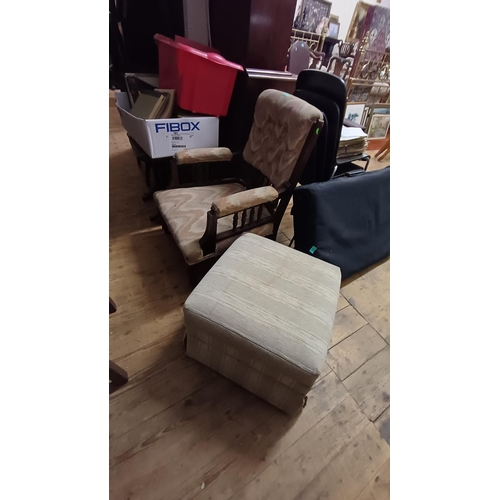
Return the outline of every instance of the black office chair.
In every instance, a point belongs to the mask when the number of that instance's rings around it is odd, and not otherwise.
[[[355,170],[362,170],[362,168],[352,163],[354,161],[371,159],[368,155],[362,154],[352,158],[338,160],[337,156],[346,107],[346,87],[344,81],[336,75],[318,70],[308,69],[300,72],[298,76],[294,95],[308,102],[323,112],[324,116],[324,126],[316,145],[315,149],[311,155],[300,181],[301,185],[309,184],[313,182],[322,182],[328,180],[334,176]]]

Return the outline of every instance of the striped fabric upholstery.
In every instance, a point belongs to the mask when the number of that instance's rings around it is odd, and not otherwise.
[[[213,267],[191,294],[184,305],[187,341],[187,354],[215,370],[288,413],[294,413],[303,407],[306,395],[318,377],[325,361],[333,327],[341,279],[339,268],[262,237],[247,233],[238,239]]]

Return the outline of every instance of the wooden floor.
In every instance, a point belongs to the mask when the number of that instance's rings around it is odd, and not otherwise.
[[[380,500],[389,498],[389,351],[389,260],[343,284],[328,358],[321,376],[310,394],[308,404],[299,417],[292,418],[202,365],[184,355],[182,343],[183,323],[182,306],[190,291],[186,267],[172,239],[148,220],[154,209],[152,202],[143,203],[144,176],[135,161],[115,108],[110,103],[110,297],[117,303],[118,311],[110,317],[110,358],[128,371],[131,381],[110,397],[110,498],[114,500],[227,499],[299,499]],[[287,244],[293,232],[291,216],[287,214],[281,227],[279,241]],[[370,168],[381,168],[389,163],[372,160]]]

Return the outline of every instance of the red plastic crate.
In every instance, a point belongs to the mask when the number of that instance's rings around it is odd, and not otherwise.
[[[155,37],[159,51],[159,75],[161,88],[176,88],[177,102],[181,108],[197,113],[219,117],[227,114],[228,109],[236,77],[238,71],[244,71],[243,67],[228,61],[218,54],[211,52],[205,52],[172,40],[157,33]]]

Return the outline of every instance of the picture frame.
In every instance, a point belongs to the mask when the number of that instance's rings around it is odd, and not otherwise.
[[[371,129],[370,128],[372,117],[375,115],[381,115],[390,116],[390,104],[386,102],[382,103],[367,103],[365,111],[365,119],[364,124],[367,130]]]
[[[327,37],[329,38],[338,39],[338,37],[340,29],[339,17],[335,15],[330,15],[329,22],[328,32]]]
[[[382,139],[386,138],[389,129],[390,123],[390,114],[373,114],[370,119],[368,130],[368,139]]]
[[[370,87],[364,85],[360,85],[353,83],[347,97],[348,103],[355,102],[359,103],[363,103],[361,102],[367,103],[370,95]]]
[[[338,39],[338,37],[340,29],[340,23],[332,22],[330,21],[329,27],[328,30],[328,35],[327,35],[329,38]]]
[[[347,32],[346,41],[347,42],[361,41],[366,30],[364,28],[368,12],[372,5],[359,1],[356,6],[351,20],[349,28]]]
[[[369,50],[383,53],[390,45],[390,9],[379,5],[374,5],[370,10],[367,20],[363,28],[364,33],[360,36],[362,36],[369,31],[368,48]]]
[[[345,119],[349,120],[358,124],[362,127],[365,111],[366,103],[362,102],[348,102],[346,106]]]
[[[384,103],[376,103],[371,105],[372,115],[378,114],[389,115],[390,113],[390,104]]]
[[[323,22],[324,18],[327,26],[328,26],[328,20],[330,17],[331,3],[327,0],[302,0],[301,5],[296,7],[295,18],[293,24],[293,28],[309,32],[316,33]]]

